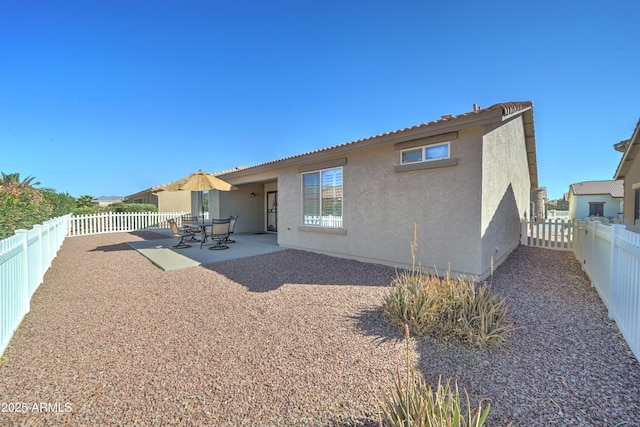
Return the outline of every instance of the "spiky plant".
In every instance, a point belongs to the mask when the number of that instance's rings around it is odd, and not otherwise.
[[[404,379],[399,368],[397,368],[393,387],[390,394],[383,396],[379,403],[380,412],[379,422],[381,426],[394,427],[481,427],[488,416],[490,409],[490,403],[483,409],[482,400],[478,405],[477,409],[472,409],[468,394],[464,389],[464,399],[460,393],[456,382],[452,388],[450,378],[443,384],[440,377],[435,389],[426,383],[422,375],[415,368],[411,361],[409,343],[409,327],[405,325],[406,356],[407,374]]]
[[[514,327],[508,323],[506,303],[491,292],[487,283],[479,286],[472,280],[465,277],[452,278],[449,269],[442,280],[436,274],[423,271],[420,266],[416,266],[417,236],[414,225],[414,239],[411,244],[412,264],[411,270],[397,274],[383,300],[383,310],[391,323],[401,328],[406,325],[412,334],[430,336],[444,340],[457,339],[476,347],[502,343]],[[493,277],[493,257],[491,267]]]

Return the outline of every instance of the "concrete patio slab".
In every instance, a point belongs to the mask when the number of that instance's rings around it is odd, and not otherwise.
[[[228,243],[229,249],[223,250],[209,250],[210,245],[205,244],[200,250],[200,243],[194,242],[190,248],[171,248],[179,241],[174,237],[169,237],[165,239],[159,239],[127,242],[128,245],[150,260],[154,264],[166,271],[176,270],[214,263],[239,258],[243,258],[285,250],[277,244],[277,234],[269,233],[256,234],[252,233],[234,233],[232,238],[236,243]]]

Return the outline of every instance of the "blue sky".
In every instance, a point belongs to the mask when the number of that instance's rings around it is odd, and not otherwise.
[[[547,187],[549,198],[561,197],[572,182],[612,178],[620,158],[612,144],[630,137],[640,116],[640,2],[632,0],[510,2],[506,1],[278,1],[126,1],[112,0],[42,1],[0,0],[0,172],[35,176],[42,185],[73,195],[122,196],[181,178],[198,169],[214,172],[242,165],[249,166],[435,120],[443,115],[470,112],[474,103],[484,107],[505,101],[533,101],[540,185]]]

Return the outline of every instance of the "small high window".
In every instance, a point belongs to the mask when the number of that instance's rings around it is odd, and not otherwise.
[[[604,216],[604,202],[592,202],[590,203],[589,204],[589,216],[593,216],[600,217]]]
[[[406,164],[444,159],[449,158],[449,143],[444,143],[411,148],[401,151],[401,164]]]

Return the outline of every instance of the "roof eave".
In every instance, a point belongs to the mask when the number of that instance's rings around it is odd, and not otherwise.
[[[512,117],[521,114],[525,117],[525,134],[530,175],[532,188],[538,187],[537,166],[535,151],[535,136],[533,130],[533,122],[532,107],[527,107],[514,112],[507,111],[506,115],[504,108],[490,108],[469,114],[453,117],[449,119],[444,119],[378,135],[311,152],[298,155],[258,165],[241,170],[222,174],[227,180],[262,172],[277,168],[298,164],[302,162],[319,161],[351,153],[365,148],[369,149],[389,144],[408,141],[489,124],[507,120]]]
[[[614,175],[614,179],[623,179],[628,172],[630,167],[634,160],[640,150],[640,119],[635,128],[632,136],[623,155],[623,156]]]
[[[530,180],[531,190],[538,188],[539,185],[537,167],[537,159],[536,148],[535,133],[533,113],[533,109],[530,107],[518,114],[522,114],[525,137],[525,143]]]

